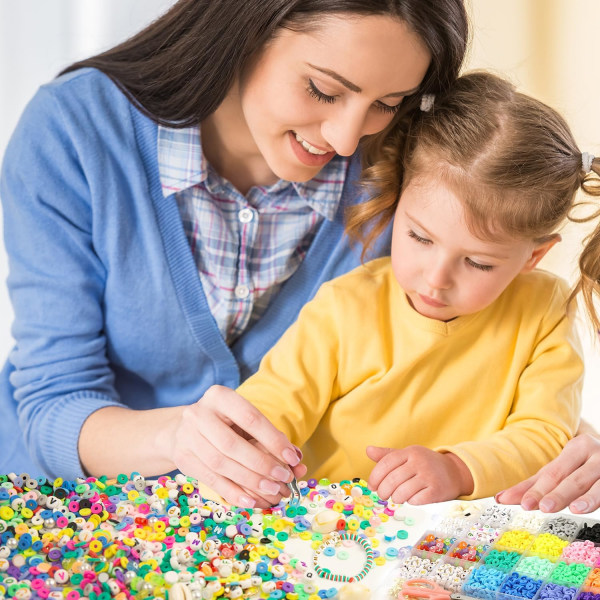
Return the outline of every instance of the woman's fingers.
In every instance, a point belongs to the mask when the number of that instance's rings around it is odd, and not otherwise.
[[[561,454],[532,477],[498,494],[497,501],[504,504],[520,504],[526,511],[538,508],[545,512],[553,512],[561,510],[568,506],[573,512],[584,513],[594,510],[600,506],[600,486],[597,482],[600,478],[600,441],[587,433],[577,436],[568,442]]]
[[[296,472],[304,474],[306,469],[300,464],[301,452],[256,409],[242,397],[232,390],[219,386],[213,386],[198,402],[185,408],[179,426],[174,449],[174,461],[178,468],[211,488],[229,503],[247,507],[265,507],[278,503],[282,496],[290,495],[286,483],[292,480]],[[294,466],[290,466],[272,453],[274,448],[280,454],[292,459]]]
[[[211,386],[200,401],[203,406],[211,408],[214,414],[218,414],[223,421],[231,425],[235,425],[250,436],[260,442],[267,452],[280,462],[295,467],[300,461],[296,447],[257,409],[244,398],[231,389],[221,386]],[[269,468],[273,466],[272,461],[268,461]]]

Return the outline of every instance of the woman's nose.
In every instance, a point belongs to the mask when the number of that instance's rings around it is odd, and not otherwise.
[[[374,132],[368,131],[368,108],[360,107],[348,107],[346,110],[336,107],[329,116],[323,123],[321,128],[323,137],[334,150],[338,154],[342,156],[349,156],[354,153],[362,136]]]

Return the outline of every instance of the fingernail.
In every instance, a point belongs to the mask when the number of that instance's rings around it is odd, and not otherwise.
[[[254,508],[256,504],[255,500],[247,496],[242,495],[244,496],[240,496],[239,501],[240,502],[239,506],[245,508]]]
[[[575,500],[570,506],[571,510],[574,512],[586,512],[589,508],[589,503],[584,500]]]
[[[501,503],[501,497],[504,492],[505,491],[500,491],[500,492],[496,494],[494,498],[497,503]]]
[[[539,506],[540,510],[543,512],[551,512],[555,509],[556,505],[556,501],[549,499],[545,498],[540,501]]]
[[[273,495],[277,494],[280,490],[280,485],[273,481],[265,479],[262,479],[259,484],[259,489],[264,492],[268,494]]]
[[[535,499],[530,497],[527,497],[523,499],[521,503],[521,507],[525,510],[534,510],[536,507],[537,503]]]
[[[290,479],[291,474],[289,470],[280,465],[276,465],[271,472],[271,476],[275,479],[284,482]]]
[[[298,456],[299,459],[302,460],[303,456],[301,449],[294,445],[294,447]]]
[[[283,457],[287,464],[291,466],[295,466],[300,463],[300,459],[295,451],[290,448],[285,448],[282,453]]]

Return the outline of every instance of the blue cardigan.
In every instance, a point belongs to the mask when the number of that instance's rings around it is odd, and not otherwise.
[[[137,410],[194,403],[210,385],[217,383],[234,388],[256,370],[263,355],[279,338],[322,283],[359,265],[361,247],[350,247],[343,233],[343,209],[360,198],[355,184],[360,174],[359,156],[353,157],[336,220],[323,222],[301,266],[271,302],[264,316],[228,348],[209,310],[173,195],[163,198],[157,164],[157,125],[139,111],[108,77],[93,69],[85,69],[59,78],[41,88],[28,105],[6,150],[0,185],[9,268],[8,287],[15,314],[12,333],[17,343],[0,376],[0,472],[24,472],[73,478],[83,473],[77,450],[79,431],[89,414],[109,405],[125,405]],[[389,253],[389,228],[370,257]]]

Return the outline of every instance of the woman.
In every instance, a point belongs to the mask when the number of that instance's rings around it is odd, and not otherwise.
[[[463,1],[281,0],[238,2],[231,0],[180,0],[170,11],[132,39],[107,52],[69,67],[61,77],[40,89],[27,108],[6,151],[1,183],[16,345],[1,375],[2,455],[0,470],[75,477],[85,472],[96,475],[136,471],[150,476],[178,469],[206,483],[235,505],[266,506],[286,493],[285,482],[304,473],[297,449],[242,399],[233,397],[218,385],[235,387],[247,377],[323,282],[359,265],[360,248],[350,249],[343,235],[343,210],[361,199],[357,183],[362,165],[369,166],[387,129],[406,118],[419,104],[422,95],[451,86],[460,69],[469,34]],[[384,238],[373,255],[386,253],[388,238]]]

